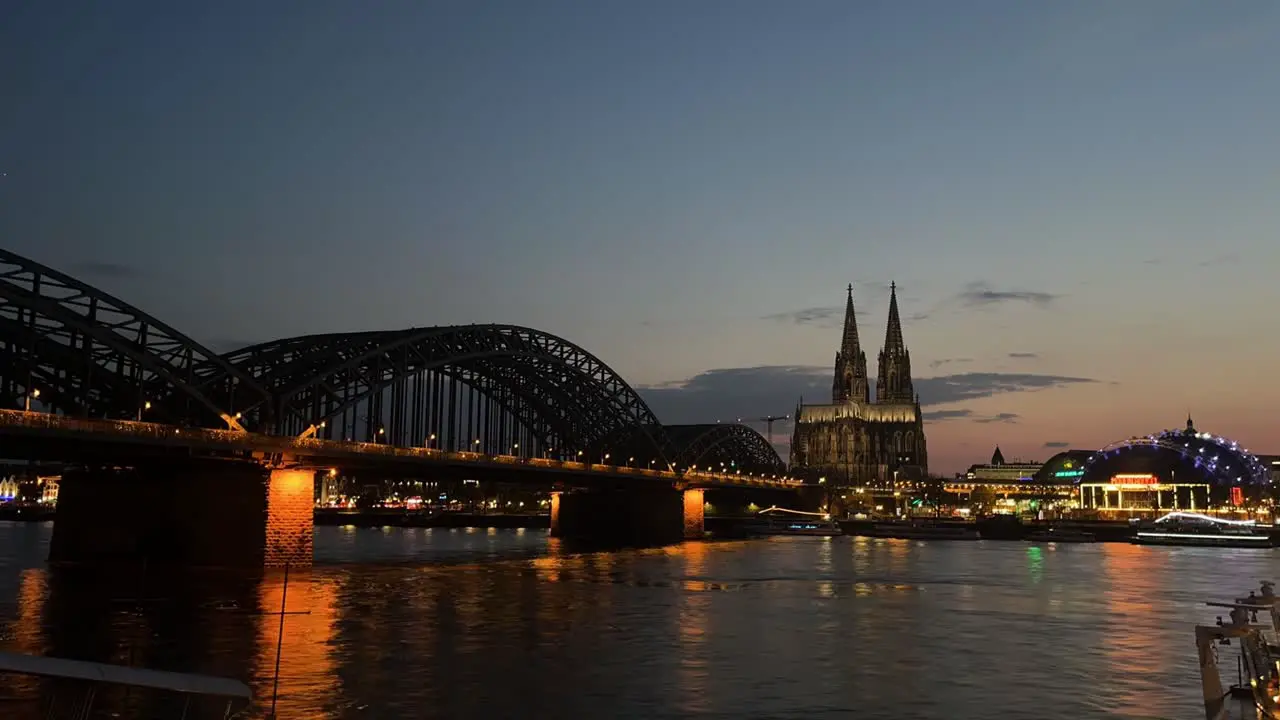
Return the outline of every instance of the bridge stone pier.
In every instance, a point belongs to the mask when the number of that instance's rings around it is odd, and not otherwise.
[[[550,531],[552,536],[579,541],[615,545],[648,546],[665,545],[702,537],[704,533],[704,492],[700,489],[594,489],[552,493]]]
[[[124,564],[158,566],[252,568],[310,565],[312,561],[314,470],[270,469],[249,461],[185,461],[151,463],[129,468],[93,468],[73,471],[64,475],[59,491],[58,514],[50,549],[50,561],[104,565]]]

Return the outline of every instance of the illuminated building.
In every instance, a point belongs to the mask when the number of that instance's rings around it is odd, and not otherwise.
[[[0,477],[0,502],[4,502],[11,501],[17,498],[19,494],[19,484],[14,476]]]
[[[791,467],[808,476],[824,476],[834,485],[886,486],[898,480],[909,481],[922,480],[927,477],[927,451],[920,404],[913,388],[909,353],[904,342],[896,295],[896,286],[892,285],[884,346],[880,353],[875,402],[871,401],[865,353],[861,350],[851,287],[847,299],[841,348],[836,355],[831,404],[798,405],[791,447]]]
[[[990,505],[999,512],[1032,511],[1051,506],[1065,506],[1075,494],[1074,478],[1045,477],[1043,472],[1044,464],[1038,462],[1006,461],[998,445],[989,463],[972,465],[966,473],[945,484],[946,491],[964,496],[974,505]]]
[[[1051,458],[1042,465],[1036,476],[1037,480],[1042,483],[1057,484],[1070,484],[1074,486],[1084,475],[1086,465],[1096,452],[1095,450],[1087,450],[1074,449],[1061,452]]]
[[[38,478],[37,482],[40,487],[40,497],[39,502],[48,505],[56,505],[58,497],[61,476],[42,476]]]
[[[998,445],[994,451],[990,464],[976,464],[970,467],[964,478],[974,484],[993,483],[1001,484],[1010,483],[1024,483],[1032,481],[1043,465],[1038,462],[1006,462]]]
[[[1269,478],[1270,484],[1274,486],[1280,483],[1280,456],[1274,455],[1259,455],[1258,458],[1263,465],[1268,468]]]
[[[1270,470],[1258,458],[1234,441],[1198,431],[1189,416],[1185,429],[1168,430],[1111,444],[1095,453],[1086,463],[1079,485],[1081,509],[1098,515],[1123,517],[1160,515],[1173,510],[1193,511],[1220,508],[1241,508],[1258,500],[1270,482]]]

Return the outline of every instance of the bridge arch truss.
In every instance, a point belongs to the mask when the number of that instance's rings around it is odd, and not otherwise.
[[[470,325],[299,337],[247,347],[224,356],[236,372],[202,379],[203,384],[227,391],[223,385],[238,376],[247,376],[268,390],[271,398],[235,408],[248,427],[275,434],[296,435],[312,434],[323,438],[478,451],[491,454],[601,461],[588,455],[601,438],[628,428],[658,426],[655,416],[635,390],[598,358],[573,343],[539,330],[509,325]],[[660,436],[645,431],[647,456],[660,457],[664,445]]]
[[[345,440],[591,462],[633,463],[637,466],[719,469],[762,475],[785,473],[785,466],[764,437],[748,427],[733,424],[663,426],[637,392],[601,360],[575,344],[545,332],[512,325],[472,325],[303,336],[254,345],[221,355],[128,303],[61,272],[0,249],[0,404],[81,417],[120,419]]]
[[[43,408],[70,415],[95,418],[146,419],[162,422],[194,422],[204,426],[240,428],[228,410],[231,398],[210,392],[191,382],[198,368],[213,368],[235,378],[242,393],[264,398],[266,393],[249,378],[239,377],[237,371],[211,350],[133,306],[61,272],[5,250],[0,250],[0,401],[10,406]]]
[[[733,423],[667,425],[649,435],[660,438],[664,444],[662,455],[679,470],[697,469],[706,471],[782,477],[786,472],[786,465],[766,438],[749,426]],[[648,438],[633,432],[605,441],[610,453],[620,460],[632,462],[641,455]]]

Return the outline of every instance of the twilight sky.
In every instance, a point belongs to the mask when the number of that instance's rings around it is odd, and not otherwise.
[[[845,284],[853,282],[870,366],[883,340],[888,282],[898,282],[906,335],[927,412],[931,470],[947,473],[986,459],[997,442],[1009,458],[1045,459],[1061,446],[1086,447],[1182,423],[1189,409],[1203,428],[1232,436],[1259,452],[1280,452],[1277,319],[1280,259],[1280,4],[1271,0],[1085,0],[1059,3],[983,0],[744,0],[360,2],[353,0],[175,2],[9,0],[0,17],[0,243],[119,295],[216,348],[305,333],[479,322],[529,324],[587,347],[643,391],[663,421],[690,422],[792,412],[796,400],[828,401]]]

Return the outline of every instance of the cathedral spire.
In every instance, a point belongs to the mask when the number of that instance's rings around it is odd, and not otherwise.
[[[900,353],[905,352],[905,348],[898,305],[896,297],[896,283],[891,282],[891,293],[885,343],[883,348],[885,352],[893,352]]]
[[[879,369],[877,381],[877,402],[898,403],[911,403],[916,400],[912,382],[909,353],[904,342],[898,305],[896,295],[896,283],[891,283],[891,293],[885,341],[879,356]]]
[[[852,284],[848,284],[847,299],[845,311],[842,342],[840,352],[847,356],[852,357],[861,352],[854,303],[852,295]]]
[[[865,353],[861,349],[857,325],[856,312],[852,296],[852,283],[847,288],[847,298],[841,347],[835,358],[832,399],[832,403],[842,403],[852,401],[869,402],[869,383],[867,374]]]

